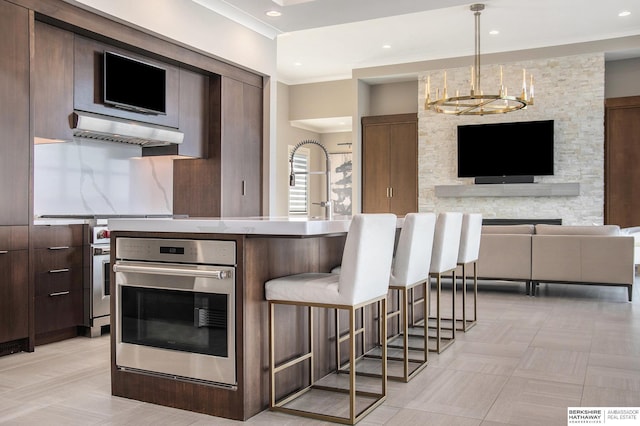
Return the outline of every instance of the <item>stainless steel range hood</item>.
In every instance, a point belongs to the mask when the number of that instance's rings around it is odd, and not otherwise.
[[[154,147],[172,145],[177,145],[183,142],[184,134],[178,130],[161,126],[122,119],[84,112],[74,111],[73,118],[73,136],[111,142],[118,142],[139,145],[145,147]]]

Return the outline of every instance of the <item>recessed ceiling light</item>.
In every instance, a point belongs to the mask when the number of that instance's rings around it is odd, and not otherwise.
[[[266,15],[270,17],[278,17],[282,15],[281,12],[280,12],[276,10],[271,10],[266,12]]]
[[[302,63],[300,62],[295,62],[294,65],[297,66],[302,66]]]
[[[391,45],[389,44],[386,44],[382,45],[382,48],[385,49],[390,49],[391,47]]]
[[[621,12],[617,15],[620,17],[625,17],[631,15],[631,12],[626,10]]]
[[[492,30],[488,32],[490,33],[488,34],[493,35],[497,35],[499,34],[499,30]]]

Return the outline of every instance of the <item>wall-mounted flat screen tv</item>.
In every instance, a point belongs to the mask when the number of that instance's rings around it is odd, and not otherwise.
[[[166,114],[166,69],[115,53],[106,51],[104,55],[104,82],[103,91],[105,104],[133,111],[150,114]]]
[[[529,177],[554,174],[554,121],[550,120],[540,121],[517,122],[474,125],[464,125],[458,126],[458,177],[475,177],[478,184],[478,177],[494,177],[525,176]]]

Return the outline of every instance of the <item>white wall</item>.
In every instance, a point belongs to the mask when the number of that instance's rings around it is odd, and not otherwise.
[[[353,116],[353,107],[351,103],[352,95],[350,80],[339,80],[320,83],[315,83],[295,85],[289,86],[290,93],[289,98],[290,102],[289,117],[290,120],[298,120],[314,118],[319,118]]]
[[[636,96],[640,95],[640,57],[633,59],[610,61],[605,64],[605,97],[610,98],[632,96]]]
[[[419,98],[419,211],[476,211],[489,218],[562,218],[564,224],[603,224],[604,186],[604,54],[586,54],[584,55],[534,60],[504,64],[505,83],[512,94],[520,86],[523,67],[535,76],[536,97],[534,105],[525,110],[497,116],[446,116],[423,110],[426,73],[421,76]],[[555,119],[555,176],[536,177],[536,182],[580,182],[580,193],[579,197],[505,197],[437,198],[434,193],[435,185],[457,184],[462,185],[472,184],[472,179],[457,179],[457,125],[517,121],[544,120]],[[467,88],[469,84],[469,67],[446,70],[449,95],[457,88]],[[498,86],[499,67],[495,65],[483,66],[483,87],[486,94]],[[430,71],[432,89],[441,84],[442,72]]]
[[[375,85],[371,86],[370,113],[371,116],[410,113],[418,113],[418,79],[412,81]]]

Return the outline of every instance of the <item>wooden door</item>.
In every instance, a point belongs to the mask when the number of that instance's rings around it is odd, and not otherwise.
[[[29,15],[27,9],[2,1],[0,5],[0,55],[3,59],[0,63],[0,225],[27,225],[30,219],[29,208],[29,194],[30,158],[31,144],[29,138],[29,97],[30,93],[29,80]]]
[[[363,124],[363,207],[362,209],[364,213],[380,213],[389,212],[389,153],[390,137],[389,126],[386,124]]]
[[[389,210],[392,213],[403,216],[411,212],[417,212],[418,195],[417,192],[417,122],[409,122],[390,124],[390,130],[391,140],[389,152],[389,185],[391,189],[390,197]]]
[[[627,227],[640,225],[640,96],[607,99],[605,103],[605,125],[606,129],[605,142],[605,223]]]
[[[363,213],[377,213],[390,212],[400,216],[417,211],[417,114],[398,114],[385,116],[363,117],[362,121],[363,131]]]

